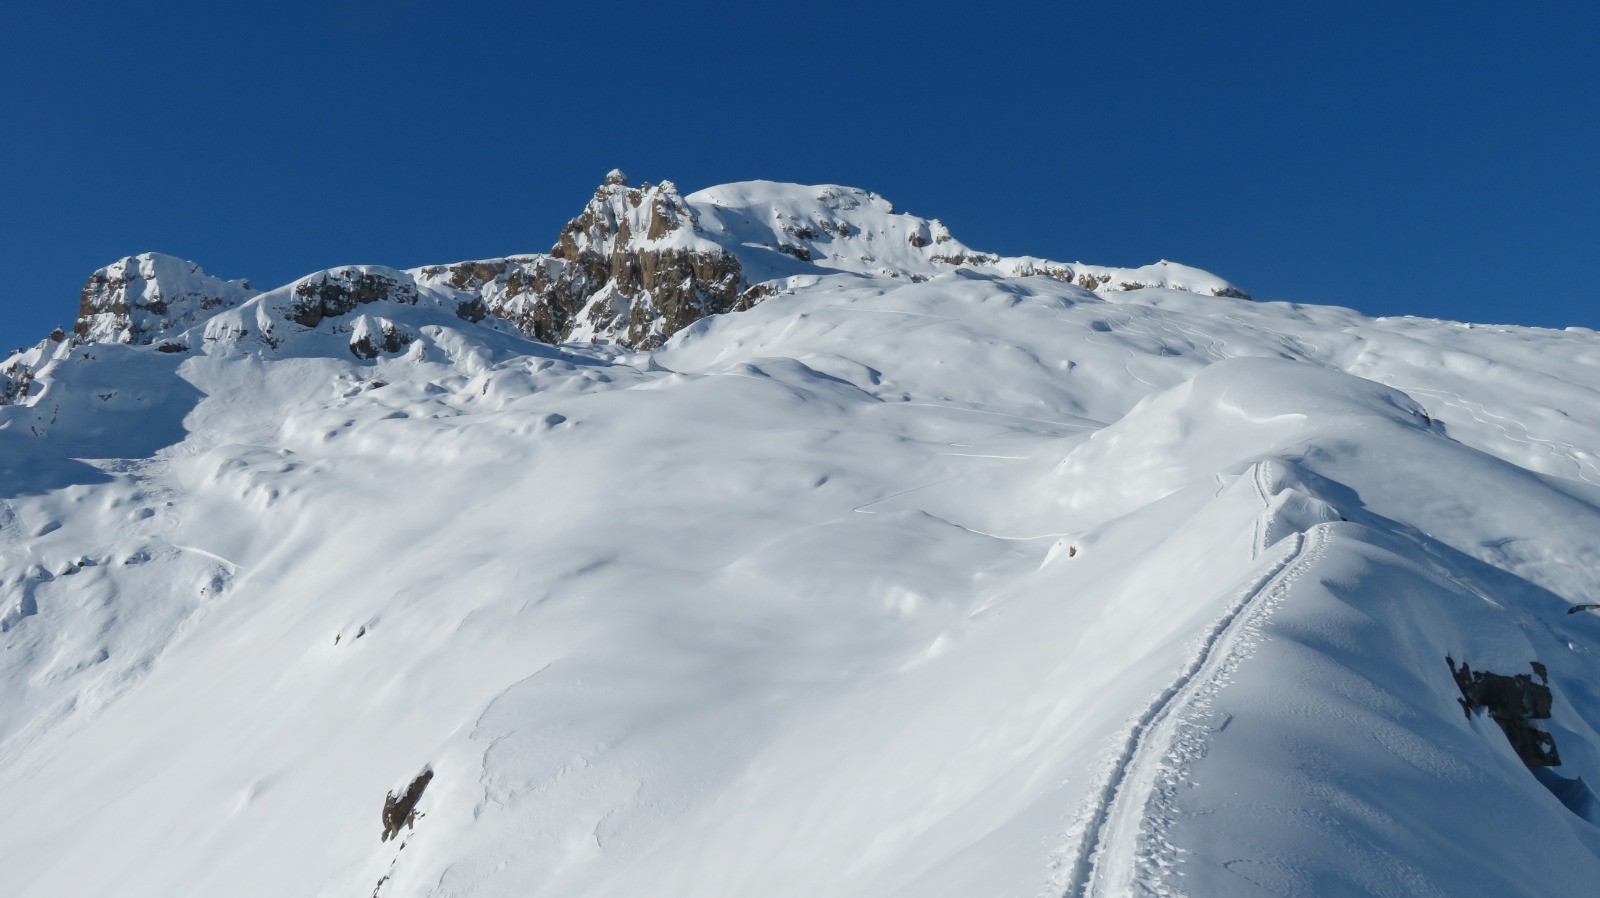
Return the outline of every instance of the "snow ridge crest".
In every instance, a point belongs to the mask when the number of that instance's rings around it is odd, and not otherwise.
[[[1166,262],[1130,270],[977,252],[954,238],[944,223],[899,212],[888,200],[868,191],[836,185],[811,186],[763,181],[731,183],[684,196],[672,181],[630,187],[625,173],[613,168],[579,214],[568,222],[548,252],[431,266],[400,272],[375,266],[345,266],[296,280],[290,302],[272,301],[278,315],[299,328],[349,330],[336,320],[377,300],[447,308],[467,322],[501,319],[527,336],[552,344],[573,341],[604,342],[640,349],[656,348],[677,332],[706,316],[744,309],[777,292],[784,279],[799,274],[839,274],[919,281],[963,268],[998,277],[1046,276],[1099,292],[1157,287],[1248,299],[1237,287],[1206,272]],[[145,345],[173,338],[172,348],[194,344],[177,336],[201,324],[215,334],[213,318],[261,296],[247,281],[208,276],[196,263],[157,253],[126,257],[91,274],[83,290],[71,342]],[[284,336],[281,329],[268,345],[275,349]],[[263,330],[278,330],[263,319]]]

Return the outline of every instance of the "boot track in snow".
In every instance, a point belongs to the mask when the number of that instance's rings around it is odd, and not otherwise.
[[[1119,898],[1137,893],[1174,896],[1169,879],[1177,863],[1177,851],[1164,836],[1173,819],[1172,798],[1190,763],[1203,749],[1204,721],[1212,701],[1231,672],[1249,655],[1260,627],[1304,570],[1322,555],[1327,537],[1325,524],[1283,538],[1288,547],[1277,561],[1250,583],[1206,633],[1197,652],[1181,672],[1129,726],[1114,759],[1082,817],[1082,830],[1061,867],[1067,885],[1062,898]],[[1256,466],[1251,475],[1271,518],[1262,465]],[[1258,534],[1264,537],[1272,522],[1258,521]]]

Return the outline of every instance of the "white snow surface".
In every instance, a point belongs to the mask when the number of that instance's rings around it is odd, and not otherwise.
[[[1210,275],[1171,265],[1172,287],[1094,293],[1003,259],[949,269],[937,221],[917,248],[881,198],[847,188],[792,190],[756,181],[691,194],[701,232],[771,265],[783,289],[750,310],[701,320],[654,352],[531,342],[498,321],[466,322],[425,288],[415,303],[377,302],[308,330],[282,317],[294,285],[249,298],[174,335],[189,352],[107,343],[42,343],[26,357],[36,376],[27,400],[0,409],[0,818],[9,837],[0,890],[6,896],[1122,896],[1535,896],[1588,894],[1600,877],[1600,831],[1588,784],[1600,783],[1600,619],[1568,608],[1600,598],[1600,340],[1594,332],[1478,326],[1210,296]],[[1508,675],[1547,666],[1561,766],[1532,774],[1487,715],[1463,713],[1445,656]],[[424,769],[434,774],[401,836],[381,842],[380,810]],[[783,274],[792,258],[764,248],[780,233],[805,242],[825,265]],[[369,361],[352,357],[349,340],[394,332],[405,345]],[[830,253],[842,219],[873,258]]]
[[[684,198],[694,214],[701,233],[736,253],[755,283],[801,270],[795,256],[821,268],[867,275],[922,280],[963,267],[977,273],[1020,277],[1048,272],[1087,287],[1091,277],[1099,289],[1114,291],[1150,287],[1165,287],[1213,295],[1234,294],[1239,288],[1214,274],[1168,261],[1132,268],[1060,263],[1033,257],[1006,257],[974,250],[955,238],[942,222],[901,212],[887,199],[865,190],[837,185],[802,185],[765,181],[750,181],[722,185],[695,192]]]

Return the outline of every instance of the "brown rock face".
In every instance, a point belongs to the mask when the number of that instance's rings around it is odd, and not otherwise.
[[[953,266],[990,265],[999,261],[1000,257],[993,254],[977,252],[948,255],[936,255],[931,257],[930,261]]]
[[[621,172],[612,171],[579,215],[566,224],[549,254],[437,266],[423,270],[423,279],[476,295],[462,302],[456,314],[469,321],[491,316],[505,320],[529,336],[552,344],[585,337],[610,339],[633,348],[652,348],[701,317],[734,310],[746,285],[739,261],[719,245],[700,235],[696,215],[671,182],[630,188]]]
[[[699,228],[696,216],[671,182],[630,189],[620,172],[612,172],[582,213],[566,225],[549,257],[564,263],[550,285],[555,295],[570,312],[569,321],[587,306],[587,325],[596,333],[610,333],[621,342],[636,348],[650,348],[702,317],[732,310],[744,281],[738,259],[714,243],[696,236]]]
[[[434,777],[434,773],[431,769],[426,769],[413,780],[405,791],[398,795],[388,792],[383,806],[381,818],[383,826],[380,841],[385,842],[400,835],[402,828],[414,828],[416,819],[419,815],[416,810],[424,792]]]
[[[652,348],[702,317],[735,310],[747,286],[737,257],[701,234],[696,214],[671,182],[630,188],[623,173],[612,171],[579,215],[566,224],[550,253],[426,267],[416,274],[422,284],[464,294],[454,313],[472,323],[491,317],[502,319],[533,338],[553,344],[575,339],[609,339],[633,348]],[[326,272],[297,285],[287,318],[305,327],[315,327],[324,319],[348,314],[365,304],[382,300],[413,304],[419,299],[418,283],[356,268]],[[391,351],[382,337],[353,341],[352,352],[364,358]],[[747,296],[746,307],[759,297]]]
[[[1233,298],[1245,300],[1252,300],[1252,297],[1244,291],[1230,286],[1229,288],[1217,289],[1212,290],[1212,295],[1222,297]]]
[[[472,323],[491,317],[505,320],[527,335],[548,343],[562,342],[571,330],[571,319],[586,297],[574,297],[557,290],[557,276],[565,264],[547,256],[538,255],[468,262],[424,268],[420,273],[425,282],[444,285],[454,290],[470,294],[456,309],[456,316]]]

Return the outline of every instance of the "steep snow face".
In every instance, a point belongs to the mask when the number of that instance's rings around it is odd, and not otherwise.
[[[839,223],[809,261],[761,246],[784,232],[715,203],[609,183],[561,253],[412,271],[345,265],[245,299],[147,345],[48,340],[9,361],[30,371],[27,394],[0,410],[0,819],[12,824],[0,895],[512,896],[1429,895],[1583,895],[1600,873],[1599,621],[1585,604],[1600,601],[1600,335],[1465,325],[1153,288],[1091,292],[1072,280],[902,257],[887,274],[826,264],[848,239],[877,245],[904,222],[870,195],[809,208],[814,188],[771,187],[790,214]],[[520,301],[531,320],[578,256],[630,260],[617,246],[711,254],[702,239],[735,255],[743,280],[769,288],[742,312],[700,316],[646,352],[603,341],[543,344],[487,307]],[[1548,691],[1548,707],[1522,721],[1558,748],[1561,765],[1529,769],[1505,736],[1505,708],[1466,710],[1448,658]]]
[[[207,275],[197,264],[158,253],[145,253],[120,260],[91,274],[82,293],[74,334],[84,342],[149,344],[160,335],[188,328],[219,310],[236,306],[254,294],[246,280],[228,281]]]

